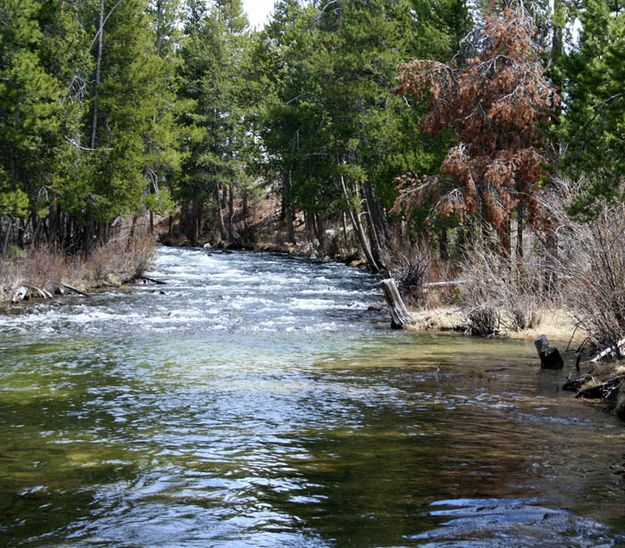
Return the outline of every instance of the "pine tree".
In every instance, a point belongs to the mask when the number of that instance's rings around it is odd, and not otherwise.
[[[183,203],[186,236],[193,242],[197,241],[202,231],[204,222],[204,204],[212,202],[221,240],[233,239],[232,221],[234,190],[237,181],[244,178],[245,162],[243,158],[247,129],[242,100],[243,82],[240,75],[240,64],[246,50],[245,19],[238,2],[222,2],[220,6],[204,14],[195,1],[187,6],[186,36],[183,42],[179,72],[181,83],[179,93],[184,109],[181,119],[185,154],[184,175],[178,194]],[[228,209],[228,216],[224,219],[224,201]]]
[[[532,20],[525,12],[506,9],[503,13],[487,16],[484,28],[484,49],[460,66],[418,59],[402,67],[399,92],[412,95],[421,100],[429,100],[428,111],[423,120],[423,130],[430,135],[437,135],[451,129],[460,143],[450,149],[439,173],[431,177],[406,177],[398,205],[412,206],[430,202],[439,216],[455,215],[462,220],[468,215],[479,215],[497,230],[502,256],[510,253],[510,218],[516,207],[520,223],[527,214],[530,222],[536,222],[540,207],[537,198],[538,183],[545,174],[544,133],[550,114],[557,105],[558,98],[544,71],[534,42],[535,28]]]
[[[68,136],[78,124],[80,112],[71,101],[71,71],[84,66],[84,59],[73,50],[80,41],[81,33],[72,8],[64,3],[2,0],[0,4],[0,22],[2,37],[0,44],[0,166],[0,215],[8,218],[4,228],[0,251],[4,250],[11,236],[13,226],[19,221],[21,242],[28,233],[36,243],[46,227],[41,221],[56,203],[63,191],[65,175],[71,152]]]
[[[90,132],[89,179],[92,183],[82,216],[85,226],[84,244],[87,251],[93,243],[92,225],[95,221],[99,239],[107,239],[107,223],[119,215],[136,214],[145,206],[144,198],[147,189],[155,190],[158,178],[175,167],[176,161],[170,129],[173,119],[169,108],[167,86],[168,79],[166,61],[157,55],[155,35],[147,13],[147,3],[143,0],[129,0],[117,3],[102,0],[91,13],[94,23],[95,75],[90,97]]]
[[[566,110],[564,117],[561,138],[565,144],[564,170],[573,177],[585,176],[588,183],[586,191],[574,206],[575,212],[589,212],[588,206],[597,200],[623,199],[618,183],[622,181],[625,168],[625,148],[622,137],[625,126],[625,94],[624,47],[625,15],[620,11],[612,11],[604,0],[585,0],[580,17],[582,26],[579,47],[569,55],[565,62]]]

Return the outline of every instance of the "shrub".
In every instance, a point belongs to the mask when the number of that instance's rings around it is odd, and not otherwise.
[[[432,263],[431,256],[427,244],[406,246],[403,251],[395,251],[393,261],[396,266],[393,268],[391,273],[397,284],[399,291],[408,304],[414,306],[422,306],[425,302],[424,283],[425,285]],[[394,249],[401,249],[401,246],[394,246]]]
[[[125,236],[111,239],[107,244],[96,247],[91,255],[86,259],[80,256],[69,256],[51,246],[42,246],[37,248],[24,250],[20,253],[5,257],[0,262],[0,287],[11,293],[21,286],[41,289],[52,293],[65,283],[78,286],[91,287],[108,282],[126,282],[141,276],[149,267],[154,256],[155,242],[151,235],[141,233],[134,236],[130,242]]]
[[[519,331],[536,327],[541,323],[541,307],[546,299],[542,291],[544,262],[540,257],[534,255],[528,257],[521,263],[502,256],[490,249],[487,242],[482,241],[475,244],[467,251],[463,276],[464,281],[462,301],[467,314],[470,330],[473,334],[486,335],[493,334],[503,327],[512,331]]]
[[[563,295],[573,314],[598,348],[617,348],[618,342],[625,338],[625,204],[605,204],[598,205],[591,220],[572,218],[567,215],[567,206],[573,201],[584,184],[561,180],[556,185],[549,200],[552,216],[557,221],[552,233],[558,236],[558,245],[554,250],[552,263],[555,275],[561,279]],[[623,358],[622,349],[616,351],[617,357]]]

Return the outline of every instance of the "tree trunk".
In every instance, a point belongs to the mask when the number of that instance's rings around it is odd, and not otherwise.
[[[39,243],[39,236],[41,228],[41,219],[37,216],[35,212],[31,212],[31,223],[33,227],[32,245],[36,248]]]
[[[325,236],[323,222],[319,217],[319,215],[317,212],[313,212],[313,217],[315,233],[317,239],[323,247]]]
[[[92,113],[92,122],[90,148],[95,149],[97,142],[98,118],[98,102],[99,90],[101,79],[101,67],[103,51],[104,17],[104,0],[100,0],[97,49],[96,58],[96,63],[94,83],[94,93]]]
[[[127,243],[126,248],[128,251],[131,247],[132,243],[133,242],[136,228],[137,221],[137,217],[136,215],[132,217],[131,229],[130,227]]]
[[[517,261],[518,266],[521,267],[523,262],[524,250],[524,211],[523,205],[519,203],[517,207],[517,237],[515,254]]]
[[[449,260],[448,239],[448,230],[446,226],[442,226],[439,232],[439,250],[440,258],[443,262],[447,262]]]
[[[233,186],[229,185],[224,191],[228,191],[228,206],[227,229],[230,242],[234,240],[233,226],[234,214],[234,197]]]
[[[367,181],[364,186],[366,199],[368,204],[368,210],[375,228],[375,230],[379,243],[379,247],[383,250],[386,246],[387,239],[390,239],[388,224],[386,220],[384,209],[378,200],[375,195],[374,189],[371,183]]]
[[[12,233],[13,224],[9,219],[6,226],[6,231],[4,236],[4,240],[3,240],[1,253],[3,256],[6,252],[10,241],[11,231]]]
[[[391,316],[391,327],[394,329],[402,329],[414,322],[404,303],[398,290],[394,279],[389,277],[382,282],[385,296]]]
[[[348,211],[351,221],[368,264],[372,272],[376,273],[380,273],[380,268],[375,259],[371,251],[368,240],[359,218],[358,212],[355,212],[349,204],[351,203],[350,197],[343,176],[341,176],[341,184],[344,197],[348,205]]]
[[[551,231],[547,234],[546,241],[546,257],[545,280],[545,289],[548,294],[551,295],[555,292],[558,280],[556,269],[556,265],[558,264],[558,243],[556,231]]]
[[[379,234],[378,230],[376,228],[376,224],[373,212],[373,205],[374,200],[373,191],[369,182],[364,183],[364,191],[365,197],[364,201],[367,218],[367,223],[369,235],[369,240],[371,244],[371,251],[376,264],[381,268],[386,268],[382,256],[382,247],[380,243]]]
[[[192,219],[191,223],[192,227],[192,244],[197,245],[199,237],[200,231],[200,200],[198,196],[194,196],[192,204]]]
[[[83,254],[86,258],[91,255],[93,248],[93,243],[94,221],[88,220],[85,224],[83,232]]]
[[[499,253],[502,258],[509,259],[511,255],[511,218],[509,215],[502,225],[502,226],[497,229],[497,234],[499,242]]]
[[[289,242],[295,243],[294,218],[295,217],[291,193],[292,184],[291,175],[291,171],[289,170],[285,178],[283,185],[283,193],[284,215],[287,227],[287,238]]]
[[[214,197],[216,204],[216,214],[217,218],[220,237],[222,241],[227,241],[227,234],[224,220],[223,216],[222,203],[219,186],[217,185],[214,191]]]

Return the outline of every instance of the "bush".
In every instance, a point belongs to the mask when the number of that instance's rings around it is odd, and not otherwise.
[[[424,288],[432,263],[431,257],[427,245],[408,246],[404,252],[394,252],[393,262],[396,266],[393,268],[391,273],[397,284],[399,290],[402,296],[409,305],[416,306],[421,306],[425,304],[425,295]],[[394,246],[396,250],[402,247]]]
[[[554,233],[558,235],[558,245],[553,254],[554,275],[561,277],[565,300],[576,318],[598,348],[616,348],[619,341],[625,338],[625,204],[603,204],[598,207],[592,220],[570,218],[567,214],[567,205],[572,203],[583,184],[559,180],[550,200],[550,211],[557,223]],[[622,357],[622,351],[617,351],[618,357]]]
[[[104,245],[96,247],[91,255],[86,259],[80,256],[69,256],[51,246],[44,246],[25,250],[11,257],[5,256],[0,262],[0,286],[10,293],[22,286],[36,288],[53,293],[65,283],[86,288],[94,287],[103,283],[127,282],[142,275],[149,267],[154,256],[155,242],[153,236],[146,234],[136,234],[129,243],[126,237],[115,238]]]
[[[536,256],[527,257],[522,264],[500,255],[488,248],[488,243],[483,241],[473,245],[466,255],[464,272],[462,276],[464,280],[462,302],[466,311],[470,330],[473,334],[488,335],[496,333],[501,326],[514,332],[537,327],[541,321],[541,307],[544,303],[545,297],[542,291],[543,280],[544,260]]]
[[[494,308],[482,306],[471,309],[468,312],[468,331],[471,335],[478,336],[489,336],[497,334],[499,332],[501,324],[501,319],[499,313]]]

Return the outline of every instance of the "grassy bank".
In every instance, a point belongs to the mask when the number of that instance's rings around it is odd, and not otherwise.
[[[568,341],[574,334],[574,340],[580,342],[585,338],[584,332],[576,328],[576,323],[572,313],[562,309],[549,310],[545,309],[539,309],[541,320],[538,325],[519,330],[501,329],[500,334],[512,339],[524,339],[533,340],[542,335],[546,335],[550,340]],[[441,305],[434,308],[426,309],[412,309],[411,313],[415,321],[408,329],[421,332],[451,331],[464,332],[469,329],[469,320],[467,311],[462,306],[454,305]]]
[[[44,246],[32,249],[14,249],[0,262],[0,302],[8,302],[31,298],[45,298],[71,291],[70,287],[83,292],[103,287],[117,287],[141,277],[149,267],[154,256],[155,240],[149,234],[136,235],[130,240],[126,237],[114,238],[104,245],[97,246],[87,258],[80,255],[68,255],[50,246]]]

